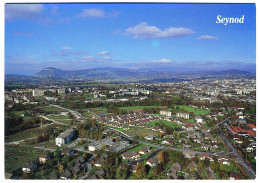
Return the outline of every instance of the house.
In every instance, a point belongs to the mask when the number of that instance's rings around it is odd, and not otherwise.
[[[77,157],[77,158],[75,162],[75,166],[82,167],[86,166],[85,165],[85,161],[83,157],[81,156]]]
[[[203,123],[203,118],[201,116],[197,115],[195,118],[195,121],[198,123]]]
[[[167,117],[171,117],[172,113],[169,111],[165,110],[161,110],[160,113],[160,115],[167,116]]]
[[[247,147],[246,150],[248,152],[253,152],[254,150],[254,148],[252,147]]]
[[[182,128],[183,129],[187,130],[188,131],[194,130],[193,126],[195,125],[191,123],[187,123],[183,125]]]
[[[183,151],[183,153],[184,157],[188,158],[192,158],[195,157],[196,153],[194,151],[187,150]]]
[[[121,155],[123,159],[136,159],[140,157],[140,154],[135,151],[131,151],[133,152],[126,152]]]
[[[165,139],[167,140],[162,141],[162,144],[167,145],[172,145],[173,143],[173,141],[169,139]]]
[[[201,153],[199,158],[201,159],[199,160],[206,160],[204,159],[209,158],[209,154],[207,153]]]
[[[187,170],[188,169],[191,171],[198,171],[198,168],[195,162],[193,161],[187,166]]]
[[[200,138],[195,139],[193,141],[197,143],[201,143],[200,144],[204,142],[204,139]]]
[[[153,140],[155,137],[153,135],[150,135],[143,137],[147,140]]]
[[[147,164],[152,167],[157,165],[158,163],[159,165],[159,160],[157,155],[155,155],[155,156],[147,160],[146,164]]]
[[[71,178],[72,177],[72,173],[67,169],[61,174],[60,178],[63,180],[67,180]]]
[[[253,124],[247,124],[247,125],[251,130],[255,130],[256,132],[256,126]]]
[[[229,179],[232,180],[238,180],[242,179],[242,177],[241,173],[235,172],[236,171],[231,171],[229,174]]]
[[[218,149],[217,148],[220,146],[216,143],[212,143],[212,148]]]
[[[224,165],[228,165],[229,167],[230,163],[227,158],[223,157],[219,157],[218,160],[218,162]]]
[[[73,149],[69,148],[64,148],[66,149],[62,149],[64,150],[60,153],[63,155],[69,155],[67,156],[72,155],[75,153]]]
[[[103,153],[100,157],[100,158],[95,161],[94,164],[95,166],[100,167],[102,166],[103,161],[105,161],[105,160],[108,156],[108,154],[107,153]]]
[[[37,168],[37,164],[32,162],[29,162],[25,163],[22,167],[22,171],[26,173],[30,173],[32,170]]]
[[[101,169],[97,171],[96,174],[97,175],[99,179],[103,179],[103,178],[105,174],[104,170],[102,169]]]
[[[76,175],[80,172],[80,168],[78,166],[74,166],[71,170],[71,172],[75,175]]]
[[[40,154],[39,161],[41,164],[47,163],[45,162],[50,159],[50,156],[47,154],[42,154],[41,156]]]
[[[55,139],[56,145],[61,146],[71,141],[75,135],[75,129],[71,128],[72,129],[69,129],[63,132]]]
[[[136,169],[137,165],[132,165],[131,163],[130,168],[130,170],[135,173],[136,171]]]
[[[247,121],[244,119],[236,119],[236,123],[240,125],[244,125],[247,124]]]
[[[167,177],[168,175],[167,179],[178,179],[177,175],[176,174],[176,170],[174,169],[169,169],[167,172]]]
[[[48,179],[55,180],[59,179],[58,178],[58,176],[56,172],[54,171],[52,171],[50,175],[49,174]]]
[[[177,114],[176,112],[176,117],[187,119],[189,119],[189,114],[187,113],[178,112]]]
[[[181,164],[180,166],[179,162],[177,162],[173,164],[172,168],[174,168],[177,172],[181,171]]]
[[[148,153],[153,149],[149,146],[144,146],[140,151],[139,149],[139,154],[146,154]]]
[[[208,174],[208,178],[207,179],[211,180],[215,180],[216,178],[216,176],[213,170],[209,167],[207,168],[206,169],[206,170]]]
[[[201,148],[202,148],[208,151],[211,147],[211,145],[205,144],[201,144]]]

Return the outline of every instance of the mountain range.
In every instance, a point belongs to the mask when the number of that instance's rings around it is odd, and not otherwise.
[[[27,76],[11,74],[6,74],[5,77],[6,81],[10,82],[19,80],[24,82],[33,81],[38,81],[40,82],[52,80],[82,80],[92,82],[104,82],[102,81],[111,82],[148,82],[152,83],[165,82],[172,82],[188,80],[193,79],[220,78],[224,78],[226,77],[231,78],[243,76],[244,77],[254,77],[254,74],[246,71],[236,70],[210,71],[171,72],[167,72],[146,70],[138,70],[123,68],[112,68],[108,67],[88,69],[78,70],[70,70],[72,71],[57,69],[59,68],[49,67],[42,70],[33,76]]]
[[[182,72],[161,72],[153,71],[137,70],[122,68],[111,68],[107,67],[99,68],[88,69],[78,70],[67,71],[59,69],[53,67],[49,67],[42,70],[34,76],[41,78],[50,78],[73,79],[96,80],[133,80],[149,80],[166,79],[170,79],[175,78],[178,76],[186,75],[209,76],[215,76],[238,75],[246,75],[251,74],[250,72],[238,70],[211,71],[204,71]]]

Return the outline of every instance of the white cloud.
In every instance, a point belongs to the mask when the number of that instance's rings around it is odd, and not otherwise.
[[[60,48],[63,50],[71,50],[72,48],[68,46],[65,46]]]
[[[5,7],[5,19],[8,20],[12,20],[16,18],[27,19],[32,19],[41,15],[44,8],[45,7],[41,4],[6,4]]]
[[[172,61],[168,59],[163,58],[155,61],[152,62],[157,63],[172,63]]]
[[[109,55],[111,53],[107,51],[102,51],[97,53],[99,55]]]
[[[138,39],[157,38],[162,38],[179,37],[186,36],[194,33],[192,29],[181,27],[170,27],[164,30],[162,30],[158,28],[155,26],[150,26],[145,22],[141,22],[141,23],[135,26],[136,27],[127,28],[125,32],[126,32],[126,36],[127,35],[133,36],[133,38]]]
[[[107,56],[106,56],[102,59],[107,60],[111,60],[111,57]]]
[[[207,35],[204,35],[196,38],[199,40],[218,40],[218,37],[211,36]]]
[[[78,17],[87,18],[91,17],[96,18],[101,18],[105,17],[105,11],[98,9],[94,9],[95,8],[91,9],[83,9],[83,11],[79,14],[77,15]]]

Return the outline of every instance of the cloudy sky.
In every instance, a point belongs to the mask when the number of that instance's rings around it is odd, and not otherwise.
[[[32,75],[47,67],[55,67],[66,70],[85,69],[99,67],[111,67],[173,71],[216,70],[237,69],[255,72],[256,57],[255,4],[5,4],[5,73]],[[244,24],[216,24],[218,14],[222,17],[228,17],[241,18],[244,14]]]

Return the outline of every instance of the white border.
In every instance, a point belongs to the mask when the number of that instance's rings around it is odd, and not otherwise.
[[[0,69],[1,75],[1,91],[0,89],[1,95],[0,99],[1,101],[1,126],[2,124],[1,133],[1,141],[0,139],[1,154],[0,158],[1,164],[0,177],[0,181],[8,181],[10,180],[5,180],[4,175],[4,59],[4,46],[5,46],[4,42],[5,34],[4,35],[5,30],[4,26],[5,24],[4,7],[5,3],[62,3],[62,2],[66,3],[73,2],[71,3],[84,2],[94,2],[99,3],[120,2],[125,3],[121,0],[111,0],[113,1],[105,0],[100,1],[96,0],[85,1],[87,0],[76,0],[76,2],[64,0],[25,0],[21,1],[7,0],[1,0],[0,3],[1,4],[0,9],[0,19],[1,27],[0,25],[1,39],[1,48],[0,52],[1,58],[1,65]],[[231,0],[227,1],[219,0],[214,0],[214,2],[210,2],[209,0],[181,0],[183,1],[169,0],[158,1],[152,0],[143,0],[139,1],[135,0],[128,0],[124,2],[132,2],[147,3],[151,2],[166,3],[256,3],[256,34],[258,33],[259,27],[259,23],[257,23],[259,19],[259,11],[258,13],[259,3],[255,0]],[[170,180],[129,180],[125,181],[121,180],[104,180],[107,182],[121,181],[126,182],[146,182],[148,183],[161,181],[165,182]],[[247,180],[245,181],[255,182],[260,180],[259,175],[259,160],[257,160],[256,179],[254,180]],[[257,36],[256,43],[256,61],[259,58],[257,53],[260,51],[258,46],[259,40]],[[37,182],[41,180],[11,180],[14,182],[19,182],[30,181]],[[259,90],[258,83],[257,81],[257,99],[259,95]],[[210,180],[192,180],[198,182],[205,182]],[[256,67],[256,74],[259,70],[259,65],[257,62]],[[91,180],[91,182],[104,182],[99,180]],[[257,115],[256,120],[258,122],[260,118]],[[259,144],[259,139],[257,135],[257,144]],[[209,181],[216,182],[220,180],[211,180]],[[257,113],[260,114],[258,108],[257,106]],[[260,157],[258,152],[257,150],[257,157]],[[260,124],[257,125],[258,131]],[[78,180],[74,180],[77,181],[83,182],[84,181]],[[186,182],[189,180],[184,180],[182,182]],[[179,182],[179,180],[175,180],[177,181],[172,182]],[[48,181],[49,182],[57,182],[55,181]],[[42,181],[46,181],[48,180],[44,180]],[[258,107],[258,100],[257,105]],[[70,182],[73,180],[69,181]],[[226,181],[228,180],[223,180]]]

